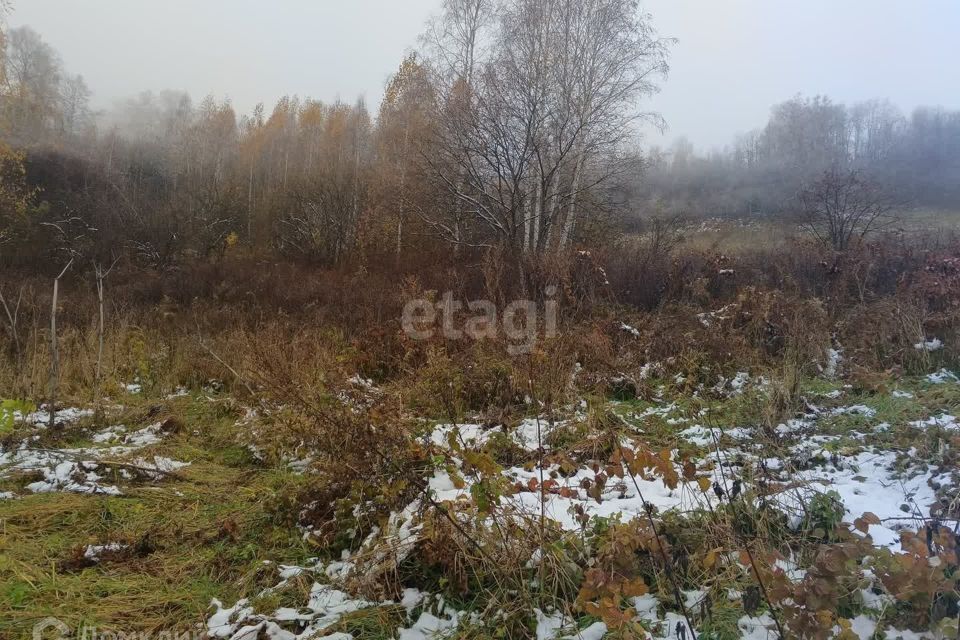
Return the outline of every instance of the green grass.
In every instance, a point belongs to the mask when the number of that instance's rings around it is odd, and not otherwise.
[[[128,633],[186,632],[208,619],[213,597],[228,605],[247,597],[257,612],[270,613],[280,607],[297,608],[307,601],[313,575],[293,579],[284,588],[263,593],[279,581],[276,564],[302,564],[318,551],[306,545],[296,525],[296,506],[313,479],[254,458],[235,423],[244,412],[229,397],[218,395],[211,400],[201,396],[159,401],[133,395],[125,400],[132,404],[107,422],[135,429],[172,418],[181,426],[159,443],[143,449],[138,455],[160,455],[192,463],[173,477],[159,482],[123,483],[124,496],[113,497],[66,494],[25,494],[22,489],[25,479],[0,480],[0,489],[25,495],[15,500],[0,500],[0,638],[29,638],[34,623],[52,615],[77,630],[86,627]],[[679,433],[692,426],[760,427],[768,392],[751,386],[742,394],[722,399],[709,392],[694,396],[667,383],[663,401],[590,399],[587,419],[551,434],[550,443],[555,450],[580,452],[586,457],[604,443],[597,434],[633,435],[637,429],[654,448],[693,448]],[[843,388],[840,382],[805,379],[801,394],[824,409],[864,404],[877,412],[873,417],[845,414],[820,417],[817,432],[841,436],[826,448],[839,451],[860,449],[873,441],[904,451],[915,445],[920,453],[935,451],[936,442],[922,444],[930,435],[910,428],[907,423],[933,415],[960,412],[960,385],[930,385],[921,377],[891,381],[887,388],[874,392]],[[378,640],[394,637],[397,627],[407,622],[402,607],[378,606],[348,614],[329,631],[344,631],[359,639]],[[718,599],[711,619],[700,629],[703,638],[736,638],[739,607]],[[444,586],[444,577],[409,559],[400,572],[414,572],[417,586],[444,595],[458,608],[475,611],[477,603],[459,600]],[[90,420],[44,437],[43,444],[56,447],[88,445],[94,428]],[[90,567],[77,562],[87,545],[120,542],[141,550],[108,558]],[[464,624],[463,637],[490,637],[494,633],[509,633],[531,621],[518,619],[498,628]],[[675,541],[695,548],[705,526],[695,526],[689,514],[676,527]],[[517,463],[515,446],[495,441],[488,446],[501,462]],[[650,407],[677,404],[669,416],[634,417]],[[913,392],[915,398],[894,398],[891,389]],[[884,433],[872,431],[882,421],[892,426]],[[839,389],[840,397],[826,395]]]
[[[774,249],[785,245],[790,241],[807,235],[797,222],[775,216],[767,217],[746,218],[741,221],[718,218],[707,218],[704,224],[696,220],[684,232],[685,246],[690,249],[721,252],[729,255],[753,253],[758,246]],[[941,233],[957,233],[960,229],[960,215],[953,211],[925,209],[904,212],[900,215],[896,227],[903,230],[908,237]]]
[[[29,637],[32,626],[45,616],[54,616],[76,629],[87,627],[127,633],[154,633],[172,629],[186,631],[207,618],[212,597],[232,605],[234,600],[254,594],[278,581],[274,563],[304,561],[310,554],[294,524],[295,515],[278,512],[276,496],[299,492],[307,479],[280,468],[266,468],[238,452],[234,414],[215,405],[185,397],[164,408],[183,416],[184,430],[143,451],[143,455],[162,455],[193,463],[174,478],[155,483],[123,485],[124,496],[115,497],[68,494],[26,494],[15,500],[0,500],[0,638]],[[75,562],[87,545],[117,542],[141,547],[140,551],[105,559],[93,566],[81,567]],[[63,435],[65,442],[83,442],[82,431]],[[144,415],[139,423],[125,422],[132,430],[155,421]],[[125,411],[125,420],[145,411],[136,407]]]
[[[338,623],[331,628],[329,632],[341,632],[351,634],[355,640],[391,640],[396,637],[396,630],[407,623],[407,612],[401,605],[370,607],[346,614]]]

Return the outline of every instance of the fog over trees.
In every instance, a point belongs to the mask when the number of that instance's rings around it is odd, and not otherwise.
[[[455,250],[498,248],[520,256],[558,251],[657,215],[774,215],[795,208],[799,191],[826,171],[856,171],[880,185],[900,203],[940,208],[960,205],[960,113],[929,106],[905,115],[884,99],[843,106],[824,96],[792,98],[772,108],[767,125],[739,138],[724,151],[700,155],[682,138],[668,148],[644,148],[638,132],[643,123],[659,124],[654,95],[667,77],[671,40],[658,36],[651,16],[641,13],[635,0],[444,0],[440,12],[425,26],[416,51],[398,63],[380,106],[288,96],[240,115],[229,102],[209,96],[198,100],[178,91],[145,92],[94,114],[88,88],[41,36],[27,26],[4,33],[0,104],[7,171],[4,194],[17,194],[18,214],[4,212],[4,237],[22,239],[6,249],[4,259],[14,259],[20,246],[74,254],[128,254],[149,265],[164,266],[185,255],[217,257],[236,245],[333,265],[445,243]],[[21,159],[27,177],[17,180]]]
[[[791,199],[806,182],[831,169],[858,170],[871,176],[901,202],[933,207],[956,207],[960,202],[960,112],[936,107],[920,107],[907,116],[886,100],[878,99],[851,105],[839,104],[824,96],[808,98],[798,96],[774,106],[766,126],[740,137],[724,151],[698,156],[683,138],[667,149],[651,149],[648,155],[649,170],[640,182],[639,195],[648,207],[657,204],[677,213],[737,215],[780,212],[791,204]]]
[[[0,638],[296,640],[939,640],[956,638],[960,609],[960,111],[923,102],[960,99],[949,75],[960,21],[959,0],[729,0],[283,0],[266,4],[225,0],[36,0],[8,27],[10,0],[0,2]],[[696,148],[755,117],[752,130],[707,153]],[[383,97],[354,95],[382,67]],[[691,135],[665,144],[670,117]],[[672,39],[670,15],[694,37]],[[113,99],[138,85],[153,89]]]

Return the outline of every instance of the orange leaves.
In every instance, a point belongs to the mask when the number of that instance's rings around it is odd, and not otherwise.
[[[876,515],[870,512],[866,512],[860,517],[854,520],[854,527],[858,530],[864,533],[868,533],[870,525],[879,525],[881,521]]]
[[[585,477],[581,482],[581,488],[585,491],[588,496],[592,498],[598,503],[602,503],[602,494],[606,485],[607,475],[601,472],[598,472],[593,480]]]
[[[634,448],[624,446],[614,451],[610,459],[610,465],[607,469],[609,475],[624,476],[624,467],[631,475],[644,477],[649,473],[661,478],[666,486],[673,490],[679,483],[679,475],[674,464],[672,452],[668,449],[661,450],[656,452],[641,444],[635,444]]]
[[[565,493],[569,494],[570,490],[567,487],[561,488],[558,481],[547,478],[541,485],[537,478],[531,477],[526,484],[526,489],[531,492],[541,491],[544,493],[554,493],[563,495]]]
[[[459,490],[463,489],[466,485],[464,478],[462,476],[453,465],[447,465],[446,470],[451,481],[454,487]]]
[[[577,602],[583,610],[602,619],[607,626],[618,633],[618,637],[629,638],[647,637],[645,633],[635,621],[636,613],[631,607],[631,599],[648,593],[649,588],[642,576],[644,572],[649,571],[650,552],[659,547],[651,527],[647,522],[639,519],[624,523],[611,524],[597,552],[595,565],[585,573]],[[662,544],[667,545],[665,539]]]
[[[957,564],[957,538],[950,529],[941,526],[922,530],[926,535],[906,531],[901,533],[901,544],[904,551],[878,560],[877,574],[883,584],[890,593],[901,601],[917,601],[930,605],[940,593],[946,593],[954,590],[956,581],[955,568]]]
[[[650,591],[642,578],[637,577],[635,578],[624,582],[622,586],[622,595],[626,597],[638,597],[646,594]]]
[[[632,624],[636,613],[632,608],[623,606],[624,601],[630,598],[642,596],[649,592],[648,587],[640,576],[627,576],[595,568],[587,571],[577,599],[579,605],[586,613],[599,617],[610,629],[621,630]]]
[[[545,479],[542,485],[536,477],[532,477],[525,483],[516,482],[513,488],[515,493],[527,492],[534,493],[541,492],[544,494],[554,494],[564,498],[573,499],[579,498],[580,494],[576,488],[565,486],[561,486],[557,480],[551,478]]]

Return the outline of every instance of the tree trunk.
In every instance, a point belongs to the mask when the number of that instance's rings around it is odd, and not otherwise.
[[[104,298],[104,279],[106,275],[99,266],[96,269],[99,318],[98,327],[98,349],[95,373],[94,388],[94,405],[95,415],[98,421],[102,416],[102,409],[100,405],[101,400],[102,378],[102,364],[104,345],[105,321]]]
[[[584,158],[585,152],[581,150],[578,157],[575,169],[574,174],[571,192],[571,199],[559,242],[559,249],[565,248],[569,241],[570,236],[575,224],[577,211],[576,207],[584,163]]]
[[[248,200],[247,223],[247,241],[252,243],[252,231],[253,209],[253,185],[254,163],[251,158],[250,168],[248,178]]]
[[[51,333],[50,337],[51,357],[50,375],[49,384],[50,388],[49,409],[49,418],[48,427],[55,428],[56,406],[59,378],[59,353],[57,335],[57,309],[59,286],[59,281],[72,264],[73,260],[72,258],[58,276],[54,279],[51,312],[51,318],[50,325]]]

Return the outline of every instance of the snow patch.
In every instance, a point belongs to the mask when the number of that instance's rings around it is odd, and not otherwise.
[[[932,384],[938,384],[955,383],[960,382],[960,379],[952,372],[942,367],[939,371],[927,375],[926,380]]]
[[[938,338],[934,337],[914,344],[914,348],[919,351],[928,352],[932,352],[937,351],[943,348],[943,342]]]

